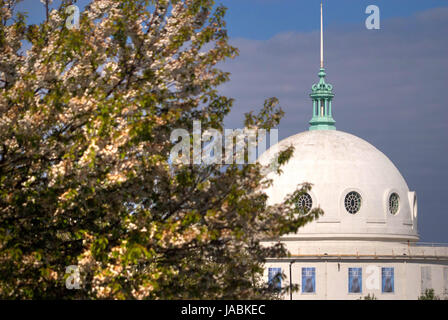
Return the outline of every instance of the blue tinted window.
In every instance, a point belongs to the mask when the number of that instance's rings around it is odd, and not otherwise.
[[[385,293],[394,293],[394,268],[382,268],[382,292]]]
[[[269,268],[268,271],[268,284],[272,286],[277,289],[281,289],[281,275],[282,271],[281,268]]]
[[[302,293],[315,293],[316,291],[315,269],[314,267],[309,267],[307,268],[302,268]]]
[[[348,285],[349,293],[362,293],[362,268],[349,268],[348,271]]]

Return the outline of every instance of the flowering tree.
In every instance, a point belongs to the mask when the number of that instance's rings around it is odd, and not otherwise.
[[[13,10],[18,0],[0,0],[0,298],[110,298],[114,299],[243,298],[266,298],[271,293],[261,279],[265,258],[287,254],[282,244],[263,246],[262,239],[275,239],[298,228],[323,213],[318,208],[303,215],[294,204],[298,197],[309,189],[310,185],[301,186],[281,204],[269,207],[264,190],[269,184],[260,165],[175,165],[168,160],[171,148],[170,134],[176,127],[191,130],[193,120],[199,120],[204,127],[222,129],[224,116],[231,110],[232,100],[219,94],[216,87],[228,80],[228,74],[216,68],[216,64],[237,54],[237,50],[228,44],[224,19],[225,9],[208,0],[93,0],[82,13],[78,29],[65,27],[66,9],[72,1],[63,1],[59,9],[49,12],[48,19],[40,25],[28,25],[24,15]],[[282,112],[271,98],[259,116],[248,115],[245,124],[251,128],[270,128],[278,124]],[[67,290],[67,266],[78,266],[81,280],[79,289]],[[288,160],[293,150],[287,149],[278,156],[280,166]]]

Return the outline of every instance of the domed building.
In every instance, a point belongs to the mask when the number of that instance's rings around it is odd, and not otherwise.
[[[309,130],[287,138],[272,147],[258,159],[261,164],[269,164],[272,156],[292,145],[295,149],[294,155],[282,168],[283,174],[272,172],[267,176],[274,182],[267,192],[270,204],[281,203],[289,193],[294,192],[299,184],[307,182],[312,184],[312,190],[301,197],[297,203],[305,212],[316,207],[323,208],[323,216],[299,229],[297,234],[288,235],[280,239],[290,251],[290,257],[269,260],[266,266],[266,279],[275,286],[298,284],[300,290],[283,298],[288,299],[358,299],[373,296],[378,299],[416,299],[428,289],[433,289],[436,295],[443,297],[448,296],[448,246],[420,244],[417,223],[418,217],[416,192],[410,190],[403,176],[389,158],[368,142],[351,134],[337,130],[332,114],[333,86],[325,82],[326,76],[323,61],[323,36],[321,19],[321,64],[318,83],[312,86],[311,96],[313,107]],[[287,276],[283,285],[276,276],[280,272]]]

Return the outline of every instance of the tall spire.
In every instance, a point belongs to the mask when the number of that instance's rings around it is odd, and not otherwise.
[[[332,116],[332,100],[335,94],[332,92],[333,86],[325,82],[326,73],[324,68],[323,25],[323,4],[321,1],[321,21],[320,44],[320,70],[318,74],[320,81],[312,86],[312,92],[310,96],[313,102],[313,113],[309,130],[335,130],[335,121]]]
[[[323,68],[324,68],[324,49],[323,32],[323,2],[321,2],[321,22],[320,47],[320,51],[321,63],[320,67]]]

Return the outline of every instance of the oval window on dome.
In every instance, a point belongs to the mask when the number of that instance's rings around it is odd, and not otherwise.
[[[396,193],[392,193],[389,197],[389,202],[388,204],[389,208],[389,212],[394,215],[398,212],[399,208],[399,195]]]
[[[355,214],[360,210],[361,206],[362,199],[360,194],[358,192],[352,191],[347,194],[345,198],[344,204],[347,211],[351,214]]]
[[[296,204],[297,209],[303,214],[303,213],[307,213],[311,210],[312,206],[312,197],[307,193],[305,193],[300,196],[297,201]]]

